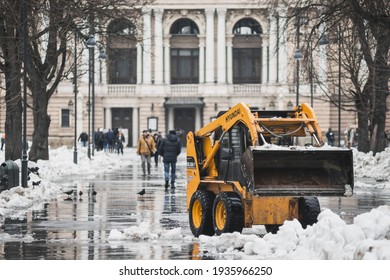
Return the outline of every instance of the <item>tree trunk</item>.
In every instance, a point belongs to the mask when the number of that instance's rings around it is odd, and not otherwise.
[[[388,87],[384,87],[380,83],[376,83],[376,89],[373,94],[376,96],[375,101],[375,110],[373,114],[372,125],[371,137],[370,142],[370,150],[375,154],[382,151],[386,148],[385,133],[386,111],[386,98],[388,94],[385,94],[386,89],[388,92]],[[376,93],[379,91],[381,93]],[[382,89],[378,88],[381,87]]]
[[[46,90],[46,83],[39,80],[39,76],[37,75],[30,80],[34,81],[32,85],[33,97],[33,113],[34,129],[32,143],[29,154],[29,160],[35,162],[39,160],[49,160],[48,140],[50,123],[50,117],[47,113],[48,104],[48,100]]]
[[[372,65],[370,65],[370,71],[373,75],[370,75],[372,85],[372,90],[371,95],[374,108],[372,119],[372,127],[370,143],[370,149],[375,154],[382,151],[386,148],[385,133],[386,113],[387,109],[386,100],[389,95],[389,85],[390,69],[388,59],[389,59],[390,37],[389,39],[390,33],[387,29],[378,29],[377,37],[378,41],[374,59]]]
[[[359,108],[358,104],[357,106],[356,104],[358,119],[358,136],[359,134],[358,143],[358,149],[359,151],[367,153],[369,150],[369,128],[368,124],[369,122],[367,114],[362,110],[364,108]]]
[[[21,62],[14,62],[9,65],[10,70],[5,72],[6,88],[6,94],[5,98],[6,102],[6,109],[5,132],[6,136],[5,155],[5,160],[16,160],[21,158],[22,154],[22,102],[20,92],[21,94]]]
[[[22,1],[10,1],[6,6],[3,0],[1,5],[2,11],[0,17],[0,53],[1,51],[0,72],[4,73],[5,83],[5,100],[6,108],[5,131],[6,136],[5,155],[5,160],[16,160],[22,158],[22,111],[23,113],[21,93],[22,64],[23,54],[20,18],[22,14]]]

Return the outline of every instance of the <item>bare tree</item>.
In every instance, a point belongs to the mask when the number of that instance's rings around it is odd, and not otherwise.
[[[20,158],[21,152],[21,109],[20,85],[22,61],[20,53],[22,41],[21,30],[22,26],[20,7],[24,1],[28,2],[28,52],[29,62],[25,66],[28,76],[28,85],[31,96],[34,127],[32,143],[29,155],[29,160],[49,159],[48,148],[48,142],[50,119],[47,110],[49,101],[61,81],[66,78],[69,71],[66,67],[70,37],[77,30],[84,39],[88,38],[88,27],[97,33],[104,35],[106,23],[111,19],[124,17],[138,26],[143,7],[153,1],[149,0],[92,0],[88,1],[80,0],[29,0],[19,1],[4,0],[0,2],[2,12],[1,25],[6,26],[12,22],[16,31],[12,34],[0,34],[2,61],[0,68],[5,75],[7,95],[7,109],[6,132],[9,144],[5,149],[14,149],[11,156],[10,150],[6,151],[6,158]],[[11,57],[10,50],[19,52]],[[10,15],[16,15],[13,21],[9,21]],[[8,28],[2,28],[1,32],[8,31]],[[9,41],[10,36],[15,42]]]
[[[341,66],[342,81],[341,86],[343,98],[341,106],[343,110],[353,110],[357,112],[358,120],[359,138],[358,149],[365,152],[372,151],[376,153],[384,150],[385,144],[386,99],[389,94],[389,88],[390,68],[389,63],[390,41],[390,0],[317,0],[277,1],[271,0],[273,5],[286,5],[289,9],[288,21],[292,22],[299,16],[306,15],[315,22],[311,27],[312,29],[308,40],[315,41],[314,47],[316,46],[321,35],[327,35],[331,45],[328,49],[329,66],[328,80],[334,88],[340,87],[337,77],[339,73],[337,66]],[[329,94],[329,100],[338,106],[333,95]]]
[[[22,23],[22,1],[12,1],[2,0],[0,3],[0,45],[1,49],[0,56],[0,71],[3,73],[5,81],[5,99],[6,111],[5,130],[7,142],[5,153],[5,159],[15,160],[21,157],[22,151],[22,110],[21,87],[22,70],[23,48]]]

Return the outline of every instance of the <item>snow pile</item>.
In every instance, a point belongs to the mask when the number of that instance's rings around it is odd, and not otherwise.
[[[329,144],[324,144],[324,145],[320,147],[308,146],[281,146],[273,144],[265,144],[263,145],[254,147],[253,150],[276,150],[291,151],[300,150],[298,151],[309,150],[349,150],[346,148],[341,148],[333,146],[327,145]]]
[[[353,155],[355,176],[359,177],[363,177],[374,178],[378,180],[387,180],[390,176],[390,148],[386,148],[384,152],[378,153],[374,156],[372,152],[367,153],[358,152],[355,148],[353,151]]]
[[[372,259],[390,259],[390,206],[382,206],[367,213],[363,214],[356,217],[353,224],[348,225],[337,215],[328,209],[321,212],[318,218],[318,223],[303,229],[297,220],[285,222],[277,234],[266,234],[263,238],[256,235],[244,235],[236,233],[228,234],[224,234],[220,236],[200,236],[200,250],[206,254],[210,254],[223,259],[321,259],[333,260]]]
[[[108,239],[109,241],[128,240],[155,240],[159,239],[176,240],[181,240],[184,238],[181,232],[183,230],[180,228],[175,228],[170,230],[166,230],[162,229],[155,232],[151,232],[150,225],[148,222],[143,222],[138,226],[132,226],[126,229],[122,232],[117,229],[113,229],[110,233]]]
[[[50,150],[50,160],[48,161],[39,160],[37,164],[31,163],[31,165],[36,165],[40,167],[41,176],[48,179],[54,179],[61,176],[73,175],[81,175],[86,176],[90,175],[94,177],[98,173],[109,172],[129,164],[131,160],[130,157],[124,157],[118,160],[118,155],[114,153],[105,153],[101,151],[95,151],[94,155],[89,161],[86,148],[82,148],[78,150],[78,164],[73,164],[73,151],[64,147],[60,148]]]
[[[50,149],[49,154],[50,160],[46,161],[40,160],[37,163],[29,161],[27,167],[32,168],[39,167],[37,174],[31,173],[29,175],[28,188],[16,187],[4,191],[0,193],[0,218],[10,215],[14,216],[17,212],[22,210],[26,211],[30,208],[43,202],[49,200],[62,194],[62,190],[61,186],[52,182],[62,176],[76,175],[89,176],[93,178],[98,174],[105,172],[109,172],[121,168],[126,165],[129,165],[134,158],[121,156],[120,161],[118,154],[100,152],[96,152],[90,161],[87,156],[87,148],[78,148],[78,164],[73,164],[73,150],[65,147],[61,147],[57,149]],[[19,170],[21,170],[21,161],[16,159],[15,163],[19,166]],[[0,153],[0,162],[4,162],[4,153]],[[131,149],[127,149],[129,153]]]

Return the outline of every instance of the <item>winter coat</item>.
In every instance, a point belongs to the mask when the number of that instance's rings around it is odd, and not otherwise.
[[[78,140],[84,141],[88,141],[88,134],[84,132],[82,132],[79,137]]]
[[[330,141],[334,141],[335,137],[333,131],[328,131],[326,134],[326,136],[329,142]]]
[[[123,143],[125,142],[125,138],[123,134],[119,134],[116,139],[116,144],[117,142],[118,147],[123,147]]]
[[[163,161],[164,163],[168,163],[177,162],[177,158],[181,151],[181,144],[177,136],[172,134],[170,134],[165,137],[159,146],[159,150],[158,153],[163,157]]]
[[[156,150],[155,143],[152,136],[146,136],[145,138],[142,136],[141,136],[138,142],[137,150],[137,154],[141,155],[145,155],[150,156],[152,151],[154,153]]]

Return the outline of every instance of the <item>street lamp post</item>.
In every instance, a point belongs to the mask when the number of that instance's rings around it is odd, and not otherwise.
[[[90,160],[91,158],[91,140],[90,142],[91,136],[90,124],[91,120],[90,114],[91,100],[91,73],[90,56],[88,65],[89,67],[88,74],[89,72],[88,85],[88,98],[87,102],[88,116],[88,142],[87,155]]]
[[[297,25],[296,34],[297,40],[296,51],[294,55],[294,59],[297,61],[296,68],[296,106],[300,105],[299,104],[299,85],[300,87],[299,80],[300,65],[300,61],[303,57],[303,56],[300,50],[300,16],[298,16],[297,19]]]
[[[91,106],[90,101],[90,85],[88,88],[88,100],[86,104],[87,109],[88,113],[88,143],[87,154],[89,159],[91,159],[90,141],[91,134],[90,133],[90,104]]]
[[[87,40],[86,45],[89,49],[89,64],[88,62],[89,70],[89,76],[88,97],[88,135],[89,139],[90,139],[92,135],[92,141],[88,141],[88,158],[91,159],[91,147],[92,149],[92,154],[93,156],[94,142],[94,72],[93,68],[94,64],[93,62],[94,58],[94,46],[96,45],[96,41],[94,37],[95,36],[91,34],[90,36],[89,34],[89,39]],[[90,130],[91,128],[91,118],[90,107],[92,107],[92,134]],[[91,100],[91,94],[92,96],[92,103]]]
[[[23,145],[22,149],[21,172],[21,184],[23,188],[27,188],[28,174],[28,167],[27,144],[27,135],[26,137],[27,131],[27,62],[28,59],[27,44],[27,0],[23,1],[23,46],[24,44],[23,51],[23,61],[24,65],[23,78]]]
[[[338,28],[338,47],[339,45],[338,54],[338,79],[338,145],[340,148],[341,144],[341,46],[342,42],[341,33],[341,26],[339,23]]]
[[[77,84],[77,34],[78,30],[76,29],[74,33],[74,100],[75,98],[74,107],[74,143],[73,160],[74,164],[77,164],[77,95],[78,91]]]

